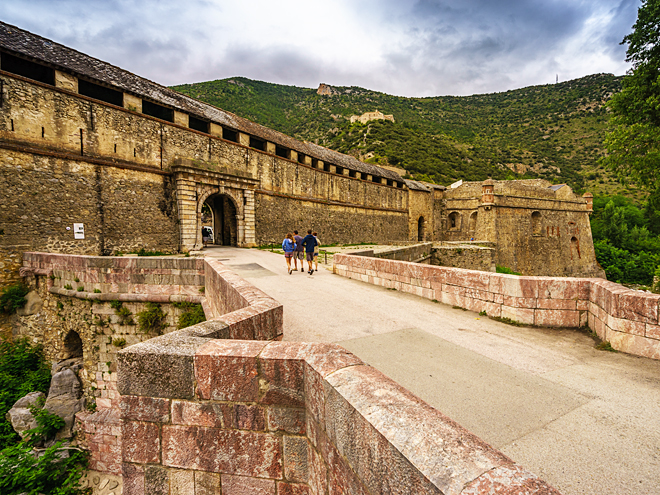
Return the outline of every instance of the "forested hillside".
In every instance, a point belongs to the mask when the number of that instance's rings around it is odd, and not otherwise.
[[[599,74],[557,84],[531,87],[499,93],[461,97],[404,98],[355,87],[332,87],[332,95],[319,95],[316,90],[236,78],[176,86],[176,90],[302,140],[309,140],[372,163],[388,164],[404,168],[415,178],[447,184],[459,179],[480,180],[487,178],[543,177],[555,182],[567,182],[579,192],[587,188],[595,194],[622,194],[634,197],[637,190],[623,187],[611,173],[599,165],[607,121],[604,102],[620,88],[621,78],[606,74]],[[393,115],[396,122],[372,121],[366,124],[350,124],[350,116],[376,110]]]

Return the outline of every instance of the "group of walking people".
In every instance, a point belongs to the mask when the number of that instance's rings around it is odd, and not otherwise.
[[[300,271],[304,273],[303,255],[304,250],[308,264],[308,274],[312,275],[314,271],[318,271],[318,256],[320,243],[318,239],[317,234],[310,229],[304,238],[299,235],[297,230],[294,230],[293,233],[287,233],[282,245],[287,265],[289,275],[294,271],[298,271],[298,260],[300,260]],[[293,267],[290,265],[293,259]]]

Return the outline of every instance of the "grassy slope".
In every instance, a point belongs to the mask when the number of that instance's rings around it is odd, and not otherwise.
[[[446,184],[458,179],[477,180],[486,178],[543,177],[556,182],[567,182],[578,190],[587,189],[597,194],[618,193],[635,196],[635,190],[622,187],[611,174],[598,165],[607,118],[603,104],[611,94],[619,89],[621,78],[600,74],[553,85],[537,86],[501,93],[460,97],[403,98],[354,87],[337,87],[333,96],[320,96],[315,90],[235,78],[178,86],[173,89],[300,139],[309,140],[374,163],[391,164],[407,169],[413,176]],[[366,125],[348,123],[350,115],[376,110],[395,115],[395,123],[374,120]]]

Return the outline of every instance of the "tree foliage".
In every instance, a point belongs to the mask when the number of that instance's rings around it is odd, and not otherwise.
[[[27,442],[21,442],[0,451],[0,492],[4,495],[18,495],[22,494],[35,495],[80,495],[86,492],[78,486],[87,463],[87,454],[78,450],[66,448],[59,442],[41,452],[35,452]]]
[[[605,141],[609,154],[605,160],[622,178],[629,177],[647,187],[655,190],[660,186],[660,0],[643,0],[632,33],[623,38],[623,42],[628,44],[627,61],[632,62],[633,68],[623,80],[621,92],[614,95],[608,103],[612,116],[610,120],[610,130]]]
[[[44,358],[41,346],[32,346],[27,340],[23,339],[12,342],[0,341],[0,449],[4,448],[17,442],[20,438],[14,431],[10,422],[6,419],[6,415],[16,401],[31,392],[37,391],[48,392],[51,377],[49,365]]]

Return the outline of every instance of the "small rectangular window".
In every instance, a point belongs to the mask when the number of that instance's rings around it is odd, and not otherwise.
[[[80,79],[78,81],[78,93],[85,96],[118,106],[123,106],[123,93],[119,91],[96,84]]]
[[[330,164],[328,163],[324,163],[323,169],[324,171],[329,172],[330,170]]]
[[[376,183],[380,183],[381,182],[381,178],[376,176],[372,176],[372,182]]]
[[[356,171],[354,170],[349,170],[349,177],[356,178],[357,174],[356,176]]]
[[[238,132],[234,130],[224,127],[223,128],[223,138],[229,141],[236,142],[238,142]]]
[[[163,106],[143,99],[142,104],[142,113],[163,120],[170,122],[173,122],[173,110]]]
[[[209,132],[209,122],[190,115],[189,118],[189,128],[202,132],[207,133]]]
[[[341,167],[336,167],[336,172],[337,174],[342,175],[343,173],[343,168]]]
[[[264,141],[253,136],[250,136],[249,141],[249,145],[250,147],[261,151],[265,151],[266,144],[265,141]]]
[[[50,85],[55,85],[55,71],[51,68],[40,64],[13,56],[3,52],[1,55],[0,64],[1,69],[5,71]]]
[[[298,162],[304,164],[305,162],[305,155],[301,153],[298,153]]]
[[[280,146],[276,146],[276,155],[283,158],[289,158],[289,150],[285,148]]]

